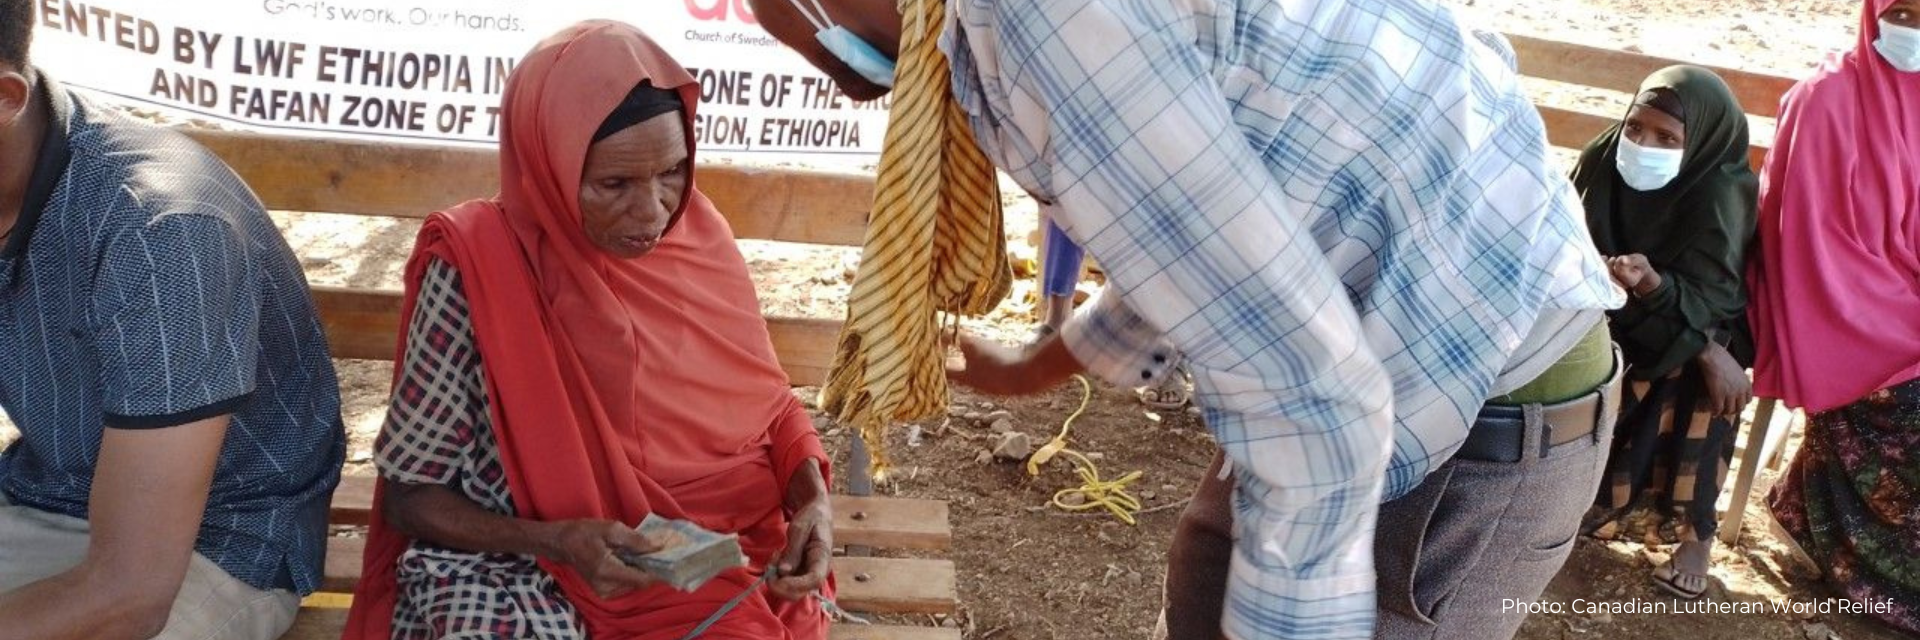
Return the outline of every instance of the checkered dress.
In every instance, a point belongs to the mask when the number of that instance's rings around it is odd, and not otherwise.
[[[446,485],[489,511],[509,515],[516,514],[493,434],[481,363],[459,274],[450,265],[434,260],[423,277],[410,327],[403,377],[393,395],[388,419],[375,445],[378,471],[388,482]],[[526,556],[465,552],[415,540],[398,560],[397,575],[399,594],[394,612],[393,639],[509,638],[567,639],[587,637],[574,609],[553,578]]]

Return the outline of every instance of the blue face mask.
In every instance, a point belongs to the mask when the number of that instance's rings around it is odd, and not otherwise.
[[[1618,141],[1616,167],[1626,185],[1637,191],[1652,191],[1662,188],[1675,179],[1680,171],[1684,154],[1684,150],[1649,148],[1638,145],[1629,140],[1623,132]]]
[[[1920,29],[1917,29],[1896,25],[1884,19],[1879,21],[1880,35],[1873,44],[1882,57],[1898,70],[1910,73],[1920,72]]]
[[[870,82],[883,87],[892,88],[895,72],[895,61],[886,56],[873,46],[842,26],[834,24],[818,0],[811,0],[812,7],[818,13],[811,12],[797,0],[790,0],[797,11],[817,28],[816,39],[833,55]]]

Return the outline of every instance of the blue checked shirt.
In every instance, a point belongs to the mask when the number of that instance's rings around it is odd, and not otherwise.
[[[1224,630],[1232,638],[1369,638],[1375,614],[1372,545],[1377,504],[1408,492],[1458,448],[1494,381],[1543,309],[1601,309],[1621,303],[1580,220],[1578,199],[1548,157],[1542,123],[1516,82],[1509,49],[1469,30],[1439,3],[1415,0],[1283,1],[1241,0],[952,0],[944,45],[952,63],[955,89],[989,158],[1048,206],[1067,233],[1091,252],[1110,276],[1109,290],[1064,329],[1063,340],[1088,368],[1115,382],[1140,385],[1164,374],[1176,349],[1188,360],[1207,422],[1234,466],[1236,522]]]

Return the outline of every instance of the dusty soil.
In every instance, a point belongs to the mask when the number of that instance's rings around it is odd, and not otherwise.
[[[1043,443],[1079,403],[1079,389],[1073,386],[1041,397],[1012,400],[955,395],[953,417],[922,426],[919,445],[910,446],[906,427],[893,432],[890,447],[900,471],[881,493],[946,500],[951,504],[955,547],[946,554],[959,566],[961,609],[957,615],[926,620],[962,628],[968,640],[1144,638],[1153,623],[1172,524],[1215,449],[1203,425],[1188,412],[1149,413],[1125,390],[1097,387],[1087,414],[1074,424],[1071,447],[1099,455],[1100,472],[1109,478],[1137,470],[1145,475],[1131,487],[1149,509],[1133,527],[1102,514],[1067,514],[1046,505],[1055,491],[1079,483],[1062,461],[1029,478],[1021,465],[977,460],[989,444],[987,426],[966,418],[967,412],[1011,411],[1017,428]],[[1858,3],[1835,0],[1460,0],[1463,13],[1495,29],[1791,76],[1803,75],[1826,51],[1851,45]],[[1519,636],[1524,639],[1625,638],[1780,640],[1899,637],[1865,618],[1841,614],[1592,614],[1565,612],[1532,615]],[[403,221],[314,214],[275,214],[316,284],[394,288],[417,225]],[[744,246],[770,314],[839,318],[857,251],[749,241]],[[1815,575],[1797,567],[1755,499],[1740,546],[1717,550],[1710,600],[1726,602],[1810,601],[1831,595]],[[1664,559],[1664,546],[1582,539],[1566,568],[1548,591],[1545,601],[1659,601],[1674,605],[1646,579],[1653,564]],[[370,445],[381,418],[391,365],[381,362],[339,361],[350,438],[349,473],[370,473]],[[1009,341],[1021,340],[1032,330],[1031,279],[1022,281],[1015,300],[987,318],[967,322],[968,329]],[[1625,95],[1532,82],[1537,100],[1604,114],[1615,113]],[[1033,204],[1009,195],[1009,236],[1017,256],[1032,256]],[[843,470],[853,434],[821,420],[823,437]],[[1755,496],[1761,496],[1778,472],[1764,472]],[[1756,141],[1768,137],[1768,123],[1757,122]],[[0,444],[14,437],[0,417]],[[810,403],[814,389],[795,390]]]

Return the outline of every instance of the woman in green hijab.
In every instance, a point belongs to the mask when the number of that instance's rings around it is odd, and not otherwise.
[[[1745,251],[1754,233],[1758,181],[1748,162],[1748,130],[1742,109],[1722,78],[1703,68],[1676,65],[1653,74],[1643,84],[1625,118],[1586,146],[1572,177],[1584,203],[1590,231],[1616,279],[1632,296],[1624,308],[1610,313],[1609,329],[1628,361],[1629,386],[1591,526],[1606,533],[1617,532],[1631,508],[1651,506],[1662,521],[1661,537],[1678,545],[1671,562],[1654,570],[1655,580],[1678,597],[1696,598],[1706,590],[1716,523],[1715,504],[1733,451],[1739,416],[1752,393],[1745,371]]]

